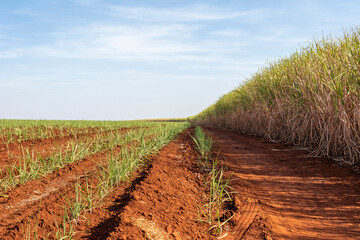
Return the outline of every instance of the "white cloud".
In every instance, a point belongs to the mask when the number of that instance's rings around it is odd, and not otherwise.
[[[218,8],[202,5],[192,5],[182,8],[162,8],[111,6],[111,13],[116,14],[123,18],[142,20],[147,21],[122,21],[118,24],[95,23],[91,22],[87,25],[79,25],[49,34],[53,39],[47,39],[47,43],[42,45],[19,48],[0,52],[0,58],[13,58],[21,56],[84,59],[113,59],[131,61],[187,61],[189,66],[195,62],[206,62],[218,63],[217,67],[234,61],[234,57],[238,58],[254,44],[254,40],[259,41],[275,42],[283,44],[304,41],[300,38],[285,38],[285,30],[273,30],[259,34],[248,29],[243,24],[241,29],[229,26],[225,29],[209,27],[205,21],[210,21],[240,18],[247,21],[258,20],[267,16],[270,12],[261,9],[245,11],[239,11],[223,8]],[[79,4],[88,3],[80,1]]]
[[[285,44],[291,44],[295,43],[302,44],[307,43],[305,42],[309,41],[309,38],[301,37],[296,38],[282,37],[273,37],[269,36],[267,37],[258,37],[257,40],[264,42],[276,43]]]
[[[8,40],[18,40],[21,38],[10,37],[2,35],[0,35],[0,41],[1,39]]]
[[[16,58],[24,55],[26,50],[25,49],[15,48],[17,49],[7,50],[0,51],[0,59],[3,59]]]
[[[228,37],[236,37],[236,38],[240,37],[244,37],[249,35],[249,32],[243,30],[235,29],[230,29],[226,30],[222,30],[211,32],[210,34],[219,36]]]
[[[246,32],[229,28],[225,30],[215,31],[211,27],[211,37],[205,36],[209,26],[205,21],[214,21],[238,18],[247,19],[259,19],[263,17],[263,10],[236,11],[231,9],[215,7],[204,5],[189,5],[185,7],[176,8],[132,7],[109,5],[101,8],[108,9],[107,14],[119,16],[128,20],[120,20],[118,24],[97,23],[91,22],[87,25],[79,25],[66,29],[58,30],[48,35],[52,38],[46,39],[46,43],[36,46],[29,46],[0,52],[0,58],[13,58],[23,56],[61,58],[96,59],[112,59],[138,61],[181,61],[204,62],[219,62],[228,54],[241,51],[246,45],[245,40],[241,42],[224,41],[223,36],[242,37],[246,38]],[[74,0],[76,4],[91,4],[93,1],[83,0]],[[134,19],[143,21],[133,21]]]
[[[51,34],[55,39],[53,43],[41,46],[37,46],[3,52],[3,58],[20,56],[21,55],[28,55],[40,57],[71,58],[102,59],[141,60],[160,60],[207,61],[217,61],[222,53],[233,51],[227,44],[222,44],[213,39],[197,42],[193,39],[199,27],[191,25],[181,24],[140,24],[135,26],[123,25],[113,25],[95,24],[87,26],[74,28]]]
[[[228,9],[223,9],[212,7],[205,5],[194,5],[181,8],[168,8],[168,9],[148,7],[136,7],[116,6],[112,6],[111,9],[116,15],[123,18],[134,19],[144,21],[162,21],[175,22],[203,21],[220,20],[238,18],[240,17],[245,18],[250,18],[259,17],[262,15],[263,11],[260,9],[244,11],[235,11]]]

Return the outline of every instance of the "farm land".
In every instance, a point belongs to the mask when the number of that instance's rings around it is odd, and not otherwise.
[[[266,239],[360,239],[360,134],[360,84],[359,80],[360,58],[360,29],[356,28],[337,39],[325,39],[313,43],[288,57],[268,64],[241,86],[222,96],[216,103],[189,119],[161,119],[149,121],[76,121],[15,120],[0,120],[0,239],[125,239]]]
[[[169,1],[60,0],[54,1],[1,1],[0,33],[0,218],[0,240],[351,240],[360,240],[360,0],[324,1]]]
[[[360,185],[358,175],[350,169],[339,166],[325,158],[309,157],[307,151],[282,144],[265,141],[257,137],[217,129],[194,127],[187,122],[145,121],[113,122],[69,121],[36,121],[2,120],[0,155],[0,239],[218,239],[300,239],[304,236],[320,239],[353,239],[359,236],[360,210],[357,190]],[[332,170],[326,170],[330,165]],[[332,229],[335,222],[337,227]]]
[[[3,120],[2,128],[0,168],[1,174],[0,186],[1,216],[1,239],[36,239],[40,238],[61,239],[75,238],[88,234],[88,230],[78,231],[84,226],[89,229],[100,222],[98,210],[108,211],[103,207],[109,204],[117,191],[124,191],[126,183],[131,185],[130,179],[136,175],[136,171],[148,164],[148,158],[157,152],[180,132],[188,127],[188,123],[119,122],[83,122],[71,121],[67,122],[57,121],[19,121]],[[91,216],[98,221],[93,221]]]

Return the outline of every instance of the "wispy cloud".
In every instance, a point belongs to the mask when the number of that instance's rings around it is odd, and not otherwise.
[[[330,33],[342,27],[352,27],[354,23],[359,23],[360,6],[356,0],[331,1],[317,0],[271,2],[267,1],[196,1],[198,4],[162,0],[148,1],[75,0],[66,1],[37,1],[3,4],[1,11],[4,26],[0,26],[0,102],[3,114],[12,118],[46,118],[125,119],[164,116],[169,112],[180,115],[187,116],[191,113],[195,114],[216,100],[220,96],[257,71],[268,59],[273,60],[279,56],[283,56],[315,37]],[[187,105],[186,109],[173,108],[178,105]]]
[[[116,25],[94,24],[86,26],[81,26],[54,33],[52,35],[54,39],[52,43],[39,46],[34,46],[14,49],[0,52],[0,58],[12,58],[20,56],[26,56],[63,58],[98,59],[117,59],[121,60],[160,61],[219,61],[222,55],[235,50],[229,44],[220,42],[215,39],[204,39],[200,41],[195,40],[198,34],[198,31],[202,30],[200,26],[177,23],[166,23],[158,24],[138,24],[134,26],[124,25]]]
[[[227,20],[231,23],[236,19],[251,21],[255,27],[258,20],[267,18],[280,10],[260,9],[241,11],[204,5],[190,5],[183,7],[164,8],[146,7],[135,7],[110,5],[101,9],[108,9],[107,15],[115,15],[127,21],[119,21],[119,24],[110,24],[102,22],[91,22],[68,28],[58,29],[50,34],[51,38],[41,45],[22,47],[0,51],[0,58],[15,58],[21,56],[28,56],[58,58],[87,59],[113,59],[131,61],[178,61],[195,62],[218,62],[217,67],[228,64],[245,53],[249,54],[249,49],[257,44],[265,42],[291,46],[295,44],[307,42],[308,38],[299,35],[289,36],[293,26],[285,23],[275,27],[258,26],[258,30],[248,28],[246,24],[238,25],[230,24],[226,28],[209,26],[213,24],[205,21],[218,21]],[[91,4],[92,1],[77,1],[78,4]]]
[[[6,50],[0,51],[0,59],[4,59],[15,58],[20,57],[26,55],[27,49],[15,48],[16,49]]]
[[[276,43],[283,44],[291,44],[295,43],[300,44],[305,44],[310,39],[303,37],[294,38],[284,37],[273,37],[269,36],[267,37],[258,37],[257,39],[262,42]]]
[[[238,42],[224,41],[224,37],[246,37],[247,32],[242,30],[229,28],[225,30],[214,31],[214,27],[209,29],[207,21],[229,20],[234,19],[259,19],[264,17],[262,9],[257,9],[245,11],[236,11],[231,9],[202,5],[190,5],[183,7],[164,8],[148,7],[133,7],[114,5],[102,6],[102,10],[108,9],[107,15],[116,15],[122,19],[119,24],[110,24],[102,22],[89,22],[87,25],[83,23],[76,26],[55,30],[49,34],[50,38],[42,44],[31,46],[26,46],[0,51],[0,58],[13,58],[21,56],[84,59],[112,59],[136,61],[185,61],[218,62],[225,59],[227,54],[240,51],[246,45],[245,41]],[[76,4],[91,4],[92,1],[80,1]]]
[[[221,30],[210,32],[210,34],[218,36],[227,37],[233,37],[237,38],[242,37],[249,36],[249,32],[244,30],[234,29],[228,29],[226,30]]]
[[[8,40],[18,40],[21,38],[12,37],[1,35],[0,36],[0,41],[1,39]]]
[[[55,34],[56,40],[53,44],[44,46],[36,47],[28,50],[36,54],[55,57],[86,58],[105,58],[128,59],[139,59],[158,58],[162,56],[203,52],[204,48],[198,48],[187,42],[183,37],[191,33],[193,29],[180,24],[164,25],[149,25],[132,27],[124,25],[115,26],[107,25],[97,24],[94,25],[71,29],[64,32],[59,32]]]
[[[205,5],[193,5],[181,8],[163,8],[141,7],[137,7],[117,6],[115,5],[110,7],[113,13],[124,18],[146,21],[155,21],[186,22],[203,21],[220,20],[238,18],[251,18],[261,16],[264,11],[260,9],[243,11],[236,11],[229,9],[224,9],[212,7]]]

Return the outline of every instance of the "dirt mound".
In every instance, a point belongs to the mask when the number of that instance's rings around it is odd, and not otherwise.
[[[209,225],[199,222],[199,212],[204,203],[202,194],[206,194],[202,180],[199,176],[196,163],[197,159],[197,154],[190,144],[192,141],[187,131],[181,135],[179,139],[171,143],[159,152],[157,156],[153,158],[151,166],[142,180],[134,188],[129,194],[129,200],[120,210],[118,207],[114,213],[117,217],[116,221],[118,224],[109,228],[104,231],[105,226],[103,224],[106,220],[102,221],[99,226],[104,226],[97,229],[101,232],[93,232],[94,239],[205,239],[213,239],[217,238],[208,234]]]
[[[180,134],[178,139],[165,146],[157,155],[150,157],[148,165],[134,174],[130,180],[116,188],[103,200],[101,206],[92,210],[73,223],[74,231],[73,239],[215,239],[217,237],[209,234],[210,225],[199,220],[201,209],[204,205],[206,191],[203,178],[199,173],[197,164],[198,156],[189,133],[190,129]],[[105,154],[98,154],[89,157],[77,163],[71,164],[41,179],[31,181],[9,192],[9,197],[0,203],[0,239],[22,239],[34,235],[28,234],[35,231],[38,239],[52,237],[57,230],[57,226],[62,224],[61,216],[67,203],[63,198],[74,199],[76,195],[74,183],[83,184],[86,174],[88,181],[92,181],[90,172],[95,171],[104,158]]]

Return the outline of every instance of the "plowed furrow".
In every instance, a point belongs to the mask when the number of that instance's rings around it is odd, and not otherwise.
[[[78,182],[84,182],[84,176],[95,177],[94,173],[98,171],[101,165],[104,165],[110,150],[87,157],[79,162],[69,164],[64,168],[52,173],[41,179],[30,181],[13,189],[8,193],[8,197],[0,206],[0,238],[7,236],[11,236],[13,231],[17,232],[18,230],[17,226],[22,224],[26,218],[33,216],[38,210],[39,204],[48,205],[46,204],[62,207],[66,205],[60,201],[64,196],[73,194],[74,190],[74,184]],[[118,146],[110,151],[114,154],[118,153],[122,146]],[[59,200],[54,202],[54,198]]]
[[[135,128],[120,128],[116,129],[99,132],[92,132],[79,134],[75,135],[71,135],[60,137],[49,138],[43,139],[32,139],[19,143],[10,144],[8,145],[4,144],[0,144],[0,172],[4,170],[7,166],[15,164],[18,160],[27,150],[31,153],[34,153],[36,156],[39,155],[43,157],[46,157],[50,155],[58,149],[66,147],[71,140],[80,139],[90,139],[95,137],[100,134],[105,135],[112,132],[125,132]]]

